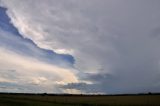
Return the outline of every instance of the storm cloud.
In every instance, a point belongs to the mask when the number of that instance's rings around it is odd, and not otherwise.
[[[23,37],[29,39],[42,49],[51,50],[59,54],[71,55],[74,59],[74,61],[70,67],[74,68],[77,71],[76,76],[79,81],[66,84],[61,88],[68,89],[67,86],[72,89],[82,90],[87,93],[89,89],[93,89],[92,93],[102,92],[107,93],[126,93],[149,92],[159,92],[160,88],[160,77],[159,79],[160,71],[160,35],[159,31],[160,27],[160,0],[100,0],[87,0],[83,1],[79,0],[30,0],[1,0],[1,6],[7,8],[7,13],[10,18],[12,23]]]

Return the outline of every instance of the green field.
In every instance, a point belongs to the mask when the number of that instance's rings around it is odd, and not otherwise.
[[[12,94],[0,94],[0,106],[160,106],[160,95],[137,95],[115,96],[95,96],[73,95],[63,95],[59,96],[43,95],[28,95],[20,94],[16,95]]]

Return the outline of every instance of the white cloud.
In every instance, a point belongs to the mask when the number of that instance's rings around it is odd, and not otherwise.
[[[44,63],[33,58],[23,56],[16,54],[15,53],[2,48],[0,48],[0,82],[6,83],[14,83],[24,85],[38,85],[42,87],[42,91],[44,86],[49,86],[47,87],[52,88],[56,87],[57,82],[62,82],[65,84],[69,83],[70,82],[78,82],[78,80],[73,70],[74,69],[65,69],[60,67],[54,66],[56,65]],[[53,88],[53,90],[49,92],[55,92]],[[14,70],[16,71],[11,71]],[[46,91],[48,90],[47,88]]]
[[[159,6],[160,2],[156,0],[155,1],[145,0],[138,1],[138,0],[133,1],[127,0],[88,0],[84,1],[64,0],[13,0],[15,1],[7,0],[2,0],[4,6],[8,8],[8,12],[7,12],[11,19],[13,24],[17,27],[19,31],[23,36],[28,38],[34,41],[40,48],[50,49],[59,53],[69,53],[74,56],[75,60],[75,67],[80,71],[86,73],[106,73],[113,74],[117,80],[108,81],[114,85],[102,84],[109,79],[103,78],[98,80],[102,87],[108,88],[117,87],[122,91],[140,91],[139,88],[153,87],[154,83],[160,83],[156,76],[160,74],[159,63],[160,59],[159,38],[160,33],[154,30],[160,27],[160,21]],[[156,36],[152,35],[156,33]]]

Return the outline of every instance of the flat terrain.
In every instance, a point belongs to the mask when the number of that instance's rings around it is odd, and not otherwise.
[[[0,106],[160,106],[160,95],[126,95],[108,96],[101,96],[95,95],[91,96],[87,95],[50,95],[35,95],[17,94],[0,94]]]

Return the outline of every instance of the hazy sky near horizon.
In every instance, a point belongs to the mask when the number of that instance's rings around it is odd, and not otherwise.
[[[160,92],[160,13],[160,0],[79,0],[0,0],[0,92],[23,92],[30,93],[34,92],[41,93],[45,92],[50,93],[105,93],[110,94],[123,93]]]

